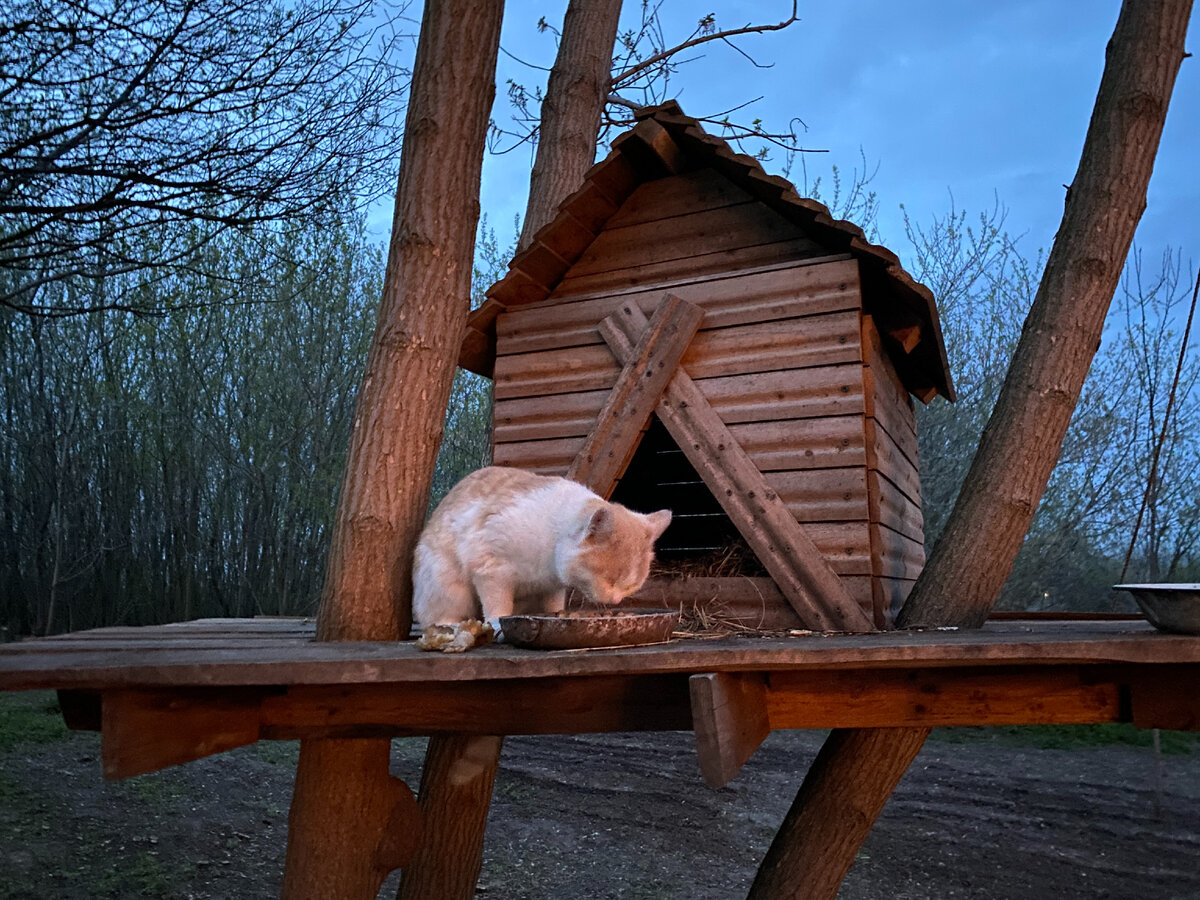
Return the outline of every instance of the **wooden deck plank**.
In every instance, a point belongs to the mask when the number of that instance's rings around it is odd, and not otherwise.
[[[835,671],[772,674],[765,702],[771,729],[822,728],[921,727],[987,724],[1077,724],[1121,721],[1123,713],[1119,685],[1115,678],[1086,678],[1076,665],[1049,668],[1023,667],[994,670],[968,668],[959,670]]]
[[[867,635],[684,639],[661,645],[587,652],[522,650],[504,645],[488,646],[459,656],[420,652],[412,642],[369,642],[321,643],[291,637],[279,639],[277,648],[241,647],[234,637],[222,647],[179,649],[143,641],[125,650],[90,649],[81,641],[75,652],[15,653],[0,646],[0,689],[107,689],[125,687],[390,683],[428,681],[471,681],[520,677],[529,679],[584,675],[688,672],[927,667],[975,665],[1146,663],[1200,663],[1200,637],[1159,633],[1143,620],[1047,622],[1024,623],[1006,619],[972,630],[879,633]]]

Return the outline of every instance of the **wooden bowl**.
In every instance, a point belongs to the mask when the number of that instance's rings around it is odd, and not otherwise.
[[[1161,583],[1157,584],[1126,584],[1113,586],[1117,590],[1124,590],[1131,593],[1149,622],[1161,631],[1184,634],[1200,634],[1200,583]]]
[[[572,649],[629,646],[662,642],[670,639],[679,619],[678,610],[653,609],[621,610],[576,611],[537,615],[514,615],[499,618],[504,641],[515,646],[534,649]]]

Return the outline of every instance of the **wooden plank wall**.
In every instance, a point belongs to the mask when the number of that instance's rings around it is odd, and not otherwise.
[[[827,256],[792,226],[710,171],[652,181],[638,188],[547,301],[509,310],[497,320],[498,352],[495,370],[494,461],[547,474],[564,474],[584,441],[620,371],[596,329],[597,323],[623,303],[636,302],[649,317],[667,290],[705,309],[705,318],[681,364],[859,601],[879,618],[891,595],[906,591],[917,571],[908,541],[920,538],[919,492],[912,488],[917,474],[912,411],[867,376],[883,368],[864,353],[862,305],[857,262],[845,255]],[[863,425],[869,415],[879,416],[878,427]],[[899,551],[895,562],[883,556],[888,550]]]
[[[923,518],[921,508],[918,450],[914,406],[884,349],[882,339],[871,318],[864,315],[862,343],[865,357],[864,394],[866,405],[864,423],[870,517],[870,539],[873,576],[873,600],[877,627],[887,627],[903,602],[924,565]]]

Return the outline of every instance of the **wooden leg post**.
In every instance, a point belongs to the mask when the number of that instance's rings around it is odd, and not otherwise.
[[[423,832],[421,844],[411,862],[404,870],[398,895],[399,900],[469,900],[474,897],[482,862],[483,838],[503,737],[452,734],[430,737],[417,800],[423,815]]]
[[[873,729],[837,729],[832,732],[811,767],[755,878],[748,900],[833,900],[861,845],[895,787],[919,751],[929,733],[929,728],[881,728]]]
[[[421,836],[420,812],[411,791],[403,782],[389,775],[390,741],[377,739],[322,739],[304,741],[289,819],[289,836],[282,897],[288,900],[367,900],[375,897],[387,875],[411,859]]]

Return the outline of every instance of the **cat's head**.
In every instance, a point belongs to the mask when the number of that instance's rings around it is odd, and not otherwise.
[[[618,504],[606,503],[595,508],[587,519],[567,570],[567,583],[581,591],[595,604],[613,605],[637,591],[647,579],[653,558],[653,544],[670,524],[672,515],[668,509],[648,514],[636,513]]]

